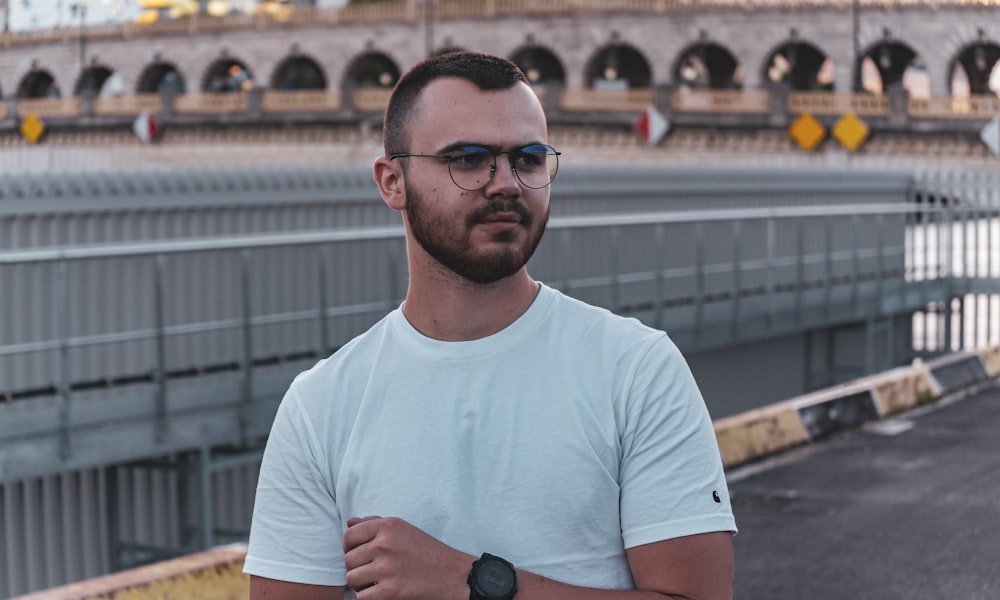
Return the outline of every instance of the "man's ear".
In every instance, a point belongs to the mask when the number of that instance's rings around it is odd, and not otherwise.
[[[391,160],[385,156],[376,157],[373,167],[374,180],[384,201],[392,210],[404,210],[406,202],[406,198],[402,167],[398,161]]]

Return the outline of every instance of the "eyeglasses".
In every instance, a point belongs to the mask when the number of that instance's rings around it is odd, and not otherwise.
[[[530,189],[540,189],[550,185],[558,170],[558,157],[561,153],[550,146],[542,144],[530,144],[516,149],[496,152],[488,148],[474,145],[461,146],[445,154],[422,154],[400,153],[390,154],[390,159],[414,157],[423,157],[447,160],[450,177],[458,187],[467,191],[477,191],[486,187],[492,179],[497,169],[496,162],[498,156],[507,154],[513,172],[520,183]]]

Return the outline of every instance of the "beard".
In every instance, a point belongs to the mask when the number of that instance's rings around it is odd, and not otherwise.
[[[433,258],[447,269],[462,278],[480,284],[492,283],[517,273],[530,259],[541,240],[549,214],[548,207],[536,225],[535,220],[519,200],[515,199],[492,200],[467,218],[459,230],[446,218],[431,211],[422,195],[405,183],[407,198],[407,208],[404,214],[415,241]],[[498,247],[487,249],[475,249],[470,238],[472,229],[491,215],[500,212],[511,212],[519,215],[528,237],[522,244],[515,244],[517,231],[505,231],[494,233],[492,240],[501,243]]]

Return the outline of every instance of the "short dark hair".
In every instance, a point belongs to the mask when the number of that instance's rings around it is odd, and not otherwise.
[[[385,113],[383,129],[384,148],[387,155],[410,151],[408,126],[414,111],[419,94],[430,82],[443,77],[456,77],[471,82],[483,91],[508,89],[520,82],[529,83],[523,71],[513,62],[504,58],[484,53],[468,51],[455,51],[427,58],[410,68],[397,82],[392,93]]]

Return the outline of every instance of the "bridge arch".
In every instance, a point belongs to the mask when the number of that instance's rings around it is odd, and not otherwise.
[[[879,94],[886,93],[893,85],[900,85],[907,89],[912,96],[926,96],[925,89],[927,85],[926,68],[916,51],[904,42],[886,38],[874,44],[859,56],[856,68],[856,90]]]
[[[673,70],[674,81],[679,85],[694,88],[723,89],[737,89],[742,88],[742,69],[737,59],[728,49],[719,44],[712,42],[699,42],[685,49],[679,56]]]
[[[33,69],[26,74],[19,82],[16,93],[16,97],[25,99],[40,98],[56,98],[61,97],[62,93],[58,84],[50,72],[44,69]]]
[[[557,56],[547,48],[537,45],[525,45],[515,51],[511,57],[512,61],[522,69],[533,86],[543,86],[547,84],[565,85],[566,81],[565,69]]]
[[[980,39],[963,47],[952,60],[948,68],[949,79],[947,85],[951,94],[960,96],[993,94],[1000,95],[1000,45]]]
[[[393,87],[401,75],[399,67],[393,59],[386,54],[378,51],[368,51],[355,57],[348,66],[344,76],[344,83],[355,88],[389,88]]]
[[[652,86],[652,73],[649,61],[639,50],[627,44],[621,43],[611,43],[597,50],[588,61],[585,71],[585,84],[587,88],[606,89],[648,88]]]
[[[165,91],[172,91],[176,93],[186,93],[186,83],[184,77],[174,64],[167,62],[154,62],[143,69],[138,78],[136,89],[136,93],[159,93]]]
[[[835,82],[834,66],[831,58],[811,43],[793,40],[774,50],[764,65],[763,81],[786,84],[794,91],[833,91]]]
[[[301,54],[293,54],[284,59],[275,69],[270,82],[270,88],[277,90],[323,90],[327,88],[327,78],[321,66],[311,57]]]
[[[230,93],[250,90],[253,86],[253,73],[243,61],[227,56],[218,59],[211,63],[203,75],[200,90],[212,93]]]
[[[91,65],[82,72],[76,82],[73,92],[75,96],[87,95],[92,96],[97,96],[101,91],[105,84],[112,78],[114,71],[105,65]]]

